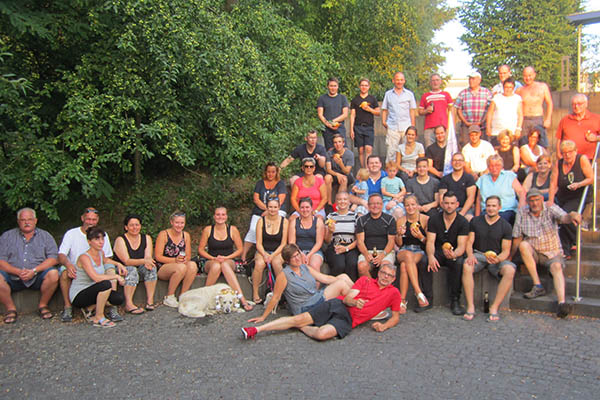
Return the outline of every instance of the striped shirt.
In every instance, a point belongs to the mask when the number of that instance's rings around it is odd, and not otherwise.
[[[556,205],[548,207],[544,203],[540,216],[536,217],[531,213],[528,205],[521,208],[517,212],[512,234],[513,238],[521,237],[532,245],[537,252],[549,258],[553,258],[562,254],[562,248],[558,233],[558,225],[561,218],[567,213]]]
[[[355,227],[356,223],[357,215],[354,211],[349,210],[346,214],[340,214],[337,212],[330,213],[327,217],[327,219],[331,219],[335,221],[335,230],[333,234],[332,241],[333,245],[349,245],[355,241]]]

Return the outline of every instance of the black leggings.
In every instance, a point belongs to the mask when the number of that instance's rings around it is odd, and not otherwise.
[[[358,253],[356,249],[353,249],[347,252],[336,254],[334,246],[332,244],[327,247],[325,254],[326,261],[330,269],[330,275],[335,276],[345,273],[354,281],[356,280],[358,275],[357,266]]]
[[[97,301],[97,297],[98,293],[111,289],[111,282],[108,280],[104,280],[96,283],[93,285],[79,292],[72,301],[72,305],[76,307],[81,308],[87,307],[91,305],[95,305]],[[121,305],[124,301],[124,296],[116,291],[112,290],[107,301],[113,305]]]

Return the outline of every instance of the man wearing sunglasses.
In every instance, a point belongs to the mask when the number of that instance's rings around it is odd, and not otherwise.
[[[313,339],[322,341],[330,339],[336,336],[343,338],[355,327],[370,320],[382,311],[390,307],[392,312],[391,318],[385,322],[374,322],[371,326],[376,332],[382,332],[396,325],[399,321],[399,316],[401,296],[397,288],[393,286],[396,275],[396,268],[394,264],[384,260],[375,279],[365,276],[358,279],[350,291],[343,299],[337,298],[326,301],[303,313],[293,316],[280,318],[266,324],[255,327],[243,327],[242,332],[245,339],[254,338],[259,332],[276,331],[297,328]]]
[[[70,229],[64,235],[58,251],[58,261],[60,265],[60,276],[59,283],[64,302],[64,309],[61,315],[62,322],[71,322],[73,316],[72,307],[69,297],[69,292],[72,281],[76,276],[76,265],[78,257],[89,249],[89,244],[87,240],[86,233],[89,228],[97,226],[99,219],[99,215],[98,210],[93,207],[86,208],[81,216],[82,226]],[[117,322],[124,320],[118,313],[117,307],[113,306],[108,309],[107,315],[110,320]],[[108,235],[105,233],[103,250],[105,257],[112,257],[113,253]],[[116,273],[113,265],[113,269],[108,269],[106,273]],[[126,275],[126,270],[118,272],[123,275]]]

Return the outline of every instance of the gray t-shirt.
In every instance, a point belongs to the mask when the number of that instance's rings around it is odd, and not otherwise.
[[[309,271],[307,266],[303,264],[300,267],[300,275],[298,275],[287,265],[283,270],[287,280],[287,285],[284,292],[290,312],[294,315],[301,314],[303,306],[304,307],[317,304],[323,296],[323,290],[317,290],[316,281]]]
[[[439,180],[436,178],[430,176],[428,182],[424,184],[422,184],[417,181],[417,177],[413,177],[407,181],[406,186],[407,193],[411,193],[415,195],[418,200],[420,205],[422,205],[433,202],[435,198],[435,193],[439,192],[438,191],[439,185]]]
[[[344,148],[345,150],[342,156],[342,161],[345,166],[349,166],[354,167],[354,161],[355,161],[353,152],[348,149]],[[327,162],[331,162],[331,167],[334,172],[340,173],[344,174],[339,166],[333,159],[333,150],[327,151]],[[352,175],[352,171],[347,175]]]
[[[348,108],[349,104],[347,99],[345,96],[338,93],[335,97],[332,97],[328,94],[321,95],[318,99],[317,104],[317,108],[322,106],[324,117],[329,121],[341,115],[344,107]],[[341,122],[341,126],[344,126],[344,122]]]

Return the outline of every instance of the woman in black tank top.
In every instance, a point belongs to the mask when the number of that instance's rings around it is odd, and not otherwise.
[[[523,184],[523,187],[526,193],[532,188],[538,189],[543,195],[544,201],[548,201],[549,195],[549,190],[551,178],[551,158],[547,155],[543,154],[536,161],[537,172],[533,170],[528,174]]]
[[[214,285],[221,274],[223,275],[228,285],[241,296],[241,303],[245,310],[249,312],[253,308],[244,297],[235,272],[235,264],[234,260],[242,253],[243,247],[240,233],[236,227],[227,225],[227,209],[224,207],[217,207],[214,213],[214,225],[208,226],[203,229],[198,250],[200,256],[207,259],[205,266],[205,272],[207,273],[206,286]]]
[[[410,280],[417,298],[419,307],[424,308],[430,306],[427,297],[432,297],[432,292],[425,295],[421,289],[419,279],[421,276],[423,281],[432,280],[431,271],[427,272],[427,258],[425,254],[425,248],[427,225],[429,217],[420,213],[418,209],[419,205],[417,198],[413,194],[405,197],[404,202],[406,215],[401,217],[397,221],[397,231],[396,242],[400,248],[397,257],[400,267],[400,289],[402,300],[400,313],[405,313],[407,306],[406,296],[408,289],[408,284]],[[424,289],[430,287],[423,282]]]
[[[139,216],[135,215],[129,215],[125,217],[124,226],[125,233],[115,240],[114,248],[115,258],[125,266],[128,272],[124,285],[125,308],[126,312],[133,314],[142,314],[144,310],[151,311],[155,309],[157,305],[154,302],[154,296],[157,280],[157,272],[156,263],[152,256],[153,249],[151,236],[146,234],[141,234],[141,220]],[[133,303],[133,296],[141,277],[144,282],[147,300],[144,308],[138,307]]]
[[[280,205],[278,197],[273,197],[268,200],[266,214],[259,219],[256,228],[256,245],[255,264],[252,275],[253,301],[258,304],[262,303],[259,292],[259,286],[263,279],[264,270],[267,264],[270,264],[277,277],[283,268],[283,261],[281,253],[283,248],[287,242],[289,221],[279,215]]]

